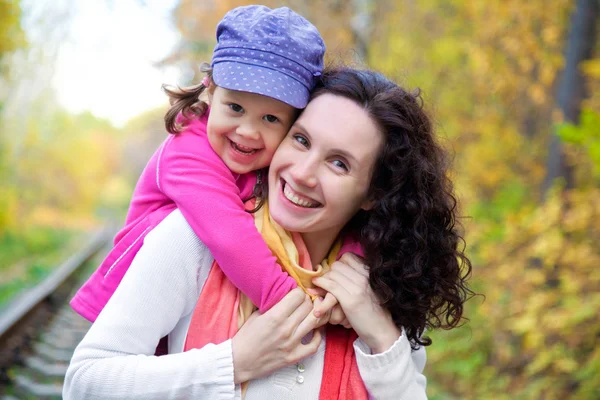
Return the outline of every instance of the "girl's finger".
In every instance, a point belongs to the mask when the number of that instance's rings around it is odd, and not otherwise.
[[[337,298],[332,294],[328,292],[325,296],[324,300],[321,302],[314,302],[314,308],[313,312],[315,317],[319,318],[332,309],[338,302]]]
[[[345,314],[342,309],[340,305],[339,304],[332,308],[330,319],[330,323],[336,325],[340,325],[346,318]]]
[[[329,273],[319,277],[313,278],[312,282],[316,285],[324,289],[335,297],[336,297],[339,302],[342,302],[344,298],[348,295],[347,291],[334,279],[330,279]]]
[[[306,290],[310,295],[314,295],[323,297],[325,296],[327,292],[324,290],[320,288],[316,287],[312,288],[306,288]]]

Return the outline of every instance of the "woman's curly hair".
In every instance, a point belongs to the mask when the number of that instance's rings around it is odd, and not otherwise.
[[[377,72],[342,67],[326,70],[313,94],[313,98],[328,93],[344,97],[356,102],[371,116],[385,136],[384,144],[375,166],[369,191],[373,206],[369,211],[361,210],[345,228],[357,236],[364,250],[366,262],[370,269],[369,280],[372,288],[384,306],[390,311],[396,326],[404,328],[413,348],[431,345],[431,339],[423,336],[424,330],[437,328],[450,329],[459,325],[463,318],[463,305],[473,294],[466,284],[471,272],[471,264],[464,252],[464,241],[458,230],[457,215],[457,200],[453,193],[453,185],[447,175],[448,167],[446,152],[437,142],[430,119],[423,109],[423,102],[419,91],[410,93]]]

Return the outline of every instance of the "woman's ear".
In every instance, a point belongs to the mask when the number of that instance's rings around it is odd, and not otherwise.
[[[367,211],[371,210],[375,205],[376,204],[376,200],[374,199],[368,199],[370,200],[366,200],[361,206],[361,209]]]

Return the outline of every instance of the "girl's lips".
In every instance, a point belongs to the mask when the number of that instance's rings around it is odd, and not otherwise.
[[[233,149],[235,151],[243,155],[250,155],[255,153],[259,150],[246,146],[244,146],[230,140],[229,139],[230,145]]]
[[[248,148],[243,146],[241,147],[236,143],[230,140],[229,141],[228,152],[227,157],[232,161],[240,165],[249,166],[253,163],[260,157],[262,153],[262,149],[253,149],[250,151],[244,151],[242,150]]]

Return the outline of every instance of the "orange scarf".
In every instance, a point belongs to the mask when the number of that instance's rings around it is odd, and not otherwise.
[[[213,262],[211,270],[200,295],[189,326],[184,351],[194,348],[201,348],[209,343],[219,344],[233,337],[252,312],[256,309],[249,299],[234,286],[224,274],[216,262]],[[325,400],[334,400],[367,399],[368,395],[359,373],[354,352],[353,343],[357,336],[355,332],[338,326],[327,325],[326,330],[326,348],[321,388],[319,398]],[[340,247],[340,241],[334,245],[327,259],[317,266],[317,270],[313,271],[309,256],[300,234],[292,234],[286,231],[270,218],[267,203],[254,214],[257,228],[279,263],[298,283],[303,290],[313,287],[312,278],[324,274],[329,268],[330,263],[336,260]],[[253,202],[248,202],[246,206],[253,207]],[[242,389],[244,394],[247,385],[243,384]]]

